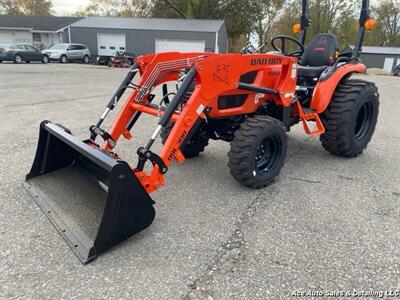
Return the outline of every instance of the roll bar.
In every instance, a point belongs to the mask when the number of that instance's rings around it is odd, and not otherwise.
[[[370,0],[363,0],[362,2],[362,6],[359,21],[359,29],[354,49],[352,54],[351,61],[353,62],[357,61],[358,58],[360,54],[365,33],[365,28],[364,26],[366,22],[370,17],[370,10],[369,8],[370,4]]]
[[[367,21],[370,17],[370,0],[363,0],[360,14],[359,23],[359,28],[354,48],[352,53],[351,60],[352,62],[356,62],[360,54],[365,33],[366,30],[364,26]],[[301,29],[301,33],[300,40],[302,44],[304,44],[308,27],[310,26],[310,19],[308,13],[308,0],[302,0],[302,6],[301,23],[300,21]]]
[[[307,30],[310,24],[310,21],[308,13],[308,1],[306,0],[302,0],[302,10],[300,26],[301,24],[301,32],[300,41],[304,46]]]

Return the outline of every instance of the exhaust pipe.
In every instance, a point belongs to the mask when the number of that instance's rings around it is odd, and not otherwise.
[[[155,216],[154,203],[126,162],[111,156],[94,145],[90,145],[89,141],[82,141],[71,135],[70,131],[62,126],[44,120],[40,126],[39,140],[36,155],[31,170],[26,176],[24,185],[37,204],[46,215],[83,264],[94,259],[102,253],[138,232],[148,227],[153,221]]]

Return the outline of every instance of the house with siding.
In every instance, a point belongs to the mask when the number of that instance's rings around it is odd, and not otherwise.
[[[369,46],[363,46],[361,52],[360,58],[363,63],[369,68],[378,68],[383,69],[388,72],[392,72],[395,67],[400,64],[400,47],[391,47]],[[352,49],[355,46],[351,46]]]
[[[125,51],[130,54],[137,55],[149,53],[170,51],[189,52],[210,52],[225,53],[228,49],[227,31],[223,20],[176,19],[148,18],[114,17],[90,17],[82,18],[46,16],[17,16],[1,15],[0,20],[0,44],[14,44],[21,43],[30,44],[40,49],[47,48],[53,44],[60,43],[78,43],[87,45],[93,55],[104,56],[111,56],[117,51]]]
[[[0,45],[15,44],[28,44],[40,49],[47,48],[53,44],[63,42],[65,28],[74,23],[82,19],[83,18],[71,17],[41,16],[2,15],[0,15]]]
[[[149,53],[170,51],[191,52],[212,52],[223,53],[227,52],[228,44],[227,33],[224,21],[220,20],[176,19],[149,18],[105,17],[87,17],[69,26],[69,41],[76,43],[81,43],[87,45],[92,53],[96,55],[111,55],[117,50],[124,50],[128,53],[138,55]]]

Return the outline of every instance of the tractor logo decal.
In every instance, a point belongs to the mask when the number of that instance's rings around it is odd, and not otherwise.
[[[213,74],[213,77],[214,81],[219,82],[223,82],[229,85],[228,79],[229,75],[229,71],[230,65],[225,64],[221,64],[217,66]]]
[[[268,65],[281,64],[281,58],[272,57],[270,58],[266,58],[252,59],[250,60],[250,64],[251,66],[264,65]]]

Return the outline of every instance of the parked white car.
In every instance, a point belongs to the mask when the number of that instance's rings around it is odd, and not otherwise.
[[[61,44],[56,44],[49,48],[42,51],[42,54],[47,56],[50,61],[58,61],[62,63],[72,62],[75,61],[79,61],[85,63],[89,63],[91,55],[89,50],[87,46],[80,44],[59,43]]]

